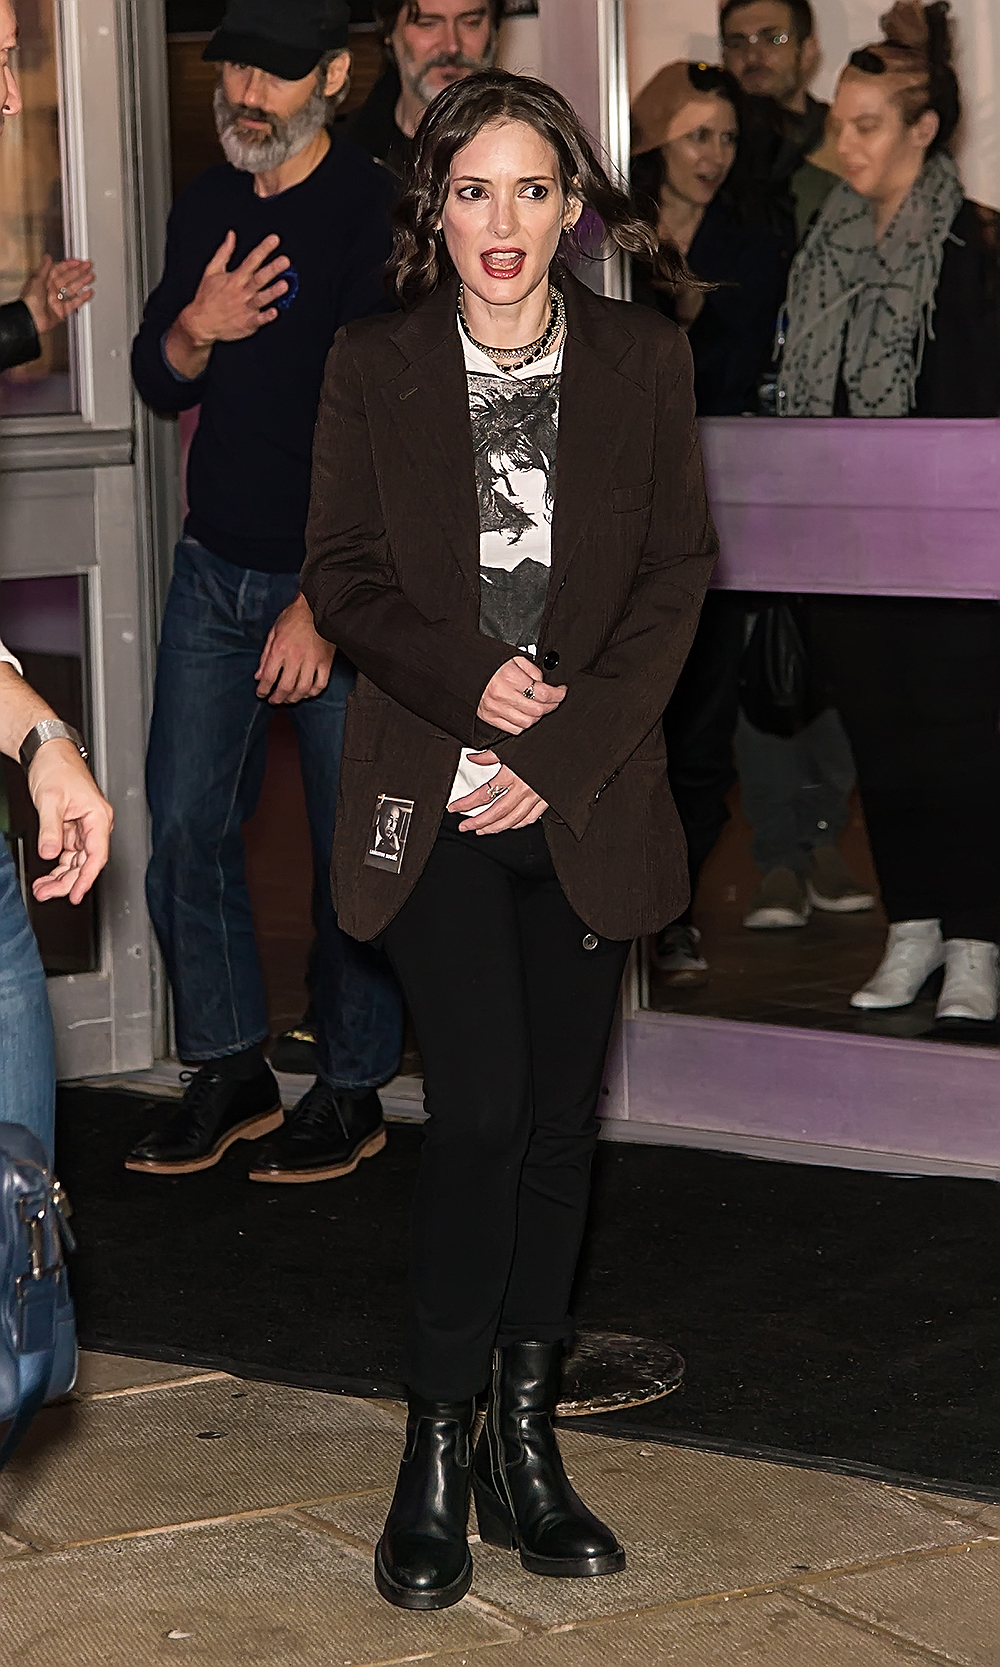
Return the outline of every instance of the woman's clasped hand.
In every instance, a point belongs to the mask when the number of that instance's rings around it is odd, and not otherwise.
[[[485,689],[476,714],[485,723],[513,735],[521,734],[561,704],[567,692],[565,685],[552,686],[545,683],[537,666],[528,657],[517,655],[499,668]],[[540,818],[549,805],[507,766],[502,766],[486,784],[447,806],[451,812],[470,815],[460,826],[460,831],[491,834],[529,826]],[[501,761],[492,749],[467,755],[471,763],[482,766],[499,765]]]

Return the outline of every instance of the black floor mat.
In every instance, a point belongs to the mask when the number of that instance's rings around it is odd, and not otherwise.
[[[596,1156],[593,1208],[575,1304],[580,1326],[668,1341],[687,1358],[684,1388],[647,1408],[588,1420],[590,1428],[922,1480],[985,1497],[1000,1497],[1000,1276],[1000,1188],[988,1182],[931,1178],[911,1180],[826,1168],[771,1163],[690,1150],[604,1143]],[[408,1207],[421,1137],[417,1127],[393,1126],[386,1151],[343,1180],[307,1186],[270,1186],[246,1181],[250,1147],[238,1143],[214,1170],[173,1180],[125,1172],[123,1153],[165,1110],[131,1094],[67,1089],[61,1095],[59,1173],[75,1205],[80,1248],[72,1274],[83,1346],[220,1367],[245,1375],[360,1393],[399,1393]]]

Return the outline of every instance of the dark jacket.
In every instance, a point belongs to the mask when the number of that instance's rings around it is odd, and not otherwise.
[[[346,123],[345,131],[352,142],[386,167],[400,179],[404,176],[413,147],[413,141],[403,133],[396,122],[395,113],[401,90],[401,82],[395,65],[388,65],[364,102]]]
[[[966,199],[959,211],[946,244],[932,319],[932,336],[927,340],[921,372],[917,382],[914,414],[923,417],[997,418],[1000,414],[1000,214]]]
[[[687,333],[694,358],[696,403],[699,416],[737,415],[758,410],[757,386],[772,357],[778,315],[785,296],[789,257],[778,236],[765,225],[749,224],[717,198],[707,209],[687,255],[690,267],[697,276],[721,286],[704,296],[702,309]],[[653,287],[650,267],[633,261],[633,299],[675,317],[673,295]]]
[[[30,310],[23,300],[19,299],[0,306],[0,372],[37,359],[41,356],[41,344]]]
[[[522,736],[496,739],[498,755],[550,804],[543,825],[559,879],[574,909],[597,933],[618,940],[654,930],[677,916],[687,899],[684,845],[667,778],[661,715],[689,648],[718,545],[706,500],[694,410],[690,353],[681,331],[655,313],[600,297],[566,276],[567,338],[562,379],[550,585],[536,655],[549,681],[569,684],[565,702]],[[480,632],[479,515],[465,369],[456,322],[457,282],[452,279],[401,318],[359,320],[340,333],[329,360],[314,451],[314,478],[303,586],[322,634],[342,646],[361,672],[349,704],[333,862],[333,884],[341,925],[354,936],[369,940],[392,919],[423,869],[446,807],[461,747],[484,744],[477,706],[490,677],[516,650]],[[408,843],[399,876],[363,866],[379,793],[415,801]]]

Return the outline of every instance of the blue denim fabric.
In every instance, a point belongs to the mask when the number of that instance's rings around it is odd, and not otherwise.
[[[44,973],[34,935],[30,926],[19,887],[16,869],[6,841],[0,836],[0,1121],[24,1124],[44,1143],[51,1163],[54,1137],[55,1089],[54,1035]]]
[[[241,829],[256,807],[265,774],[267,732],[274,709],[257,697],[254,675],[270,627],[298,593],[298,576],[242,569],[186,538],[179,543],[163,622],[147,766],[147,790],[152,816],[152,855],[147,874],[147,898],[173,991],[178,1053],[190,1064],[243,1051],[268,1035],[265,995],[246,880]],[[318,1013],[319,1074],[334,1087],[379,1086],[396,1072],[402,1043],[402,1007],[397,985],[382,951],[349,938],[338,926],[328,883],[347,698],[356,674],[339,653],[325,692],[287,708],[296,729],[313,846],[315,951],[311,959],[312,997]]]

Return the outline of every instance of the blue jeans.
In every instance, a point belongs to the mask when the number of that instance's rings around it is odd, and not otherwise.
[[[152,817],[152,854],[147,874],[147,899],[173,991],[178,1053],[192,1065],[246,1050],[269,1035],[265,995],[245,874],[242,827],[256,807],[264,778],[267,734],[274,708],[257,696],[254,675],[269,629],[298,593],[298,576],[242,569],[186,538],[179,543],[163,622],[147,766],[147,790]],[[315,948],[311,992],[317,1013],[319,1073],[333,1087],[379,1086],[397,1070],[402,1040],[402,1004],[397,985],[382,952],[348,937],[338,926],[330,891],[329,876],[346,707],[355,673],[339,653],[325,692],[287,708],[296,728],[313,851]]]
[[[51,1163],[54,1134],[55,1098],[54,1034],[44,974],[34,934],[29,923],[19,887],[16,869],[5,839],[0,836],[0,1121],[26,1125],[44,1143]]]

